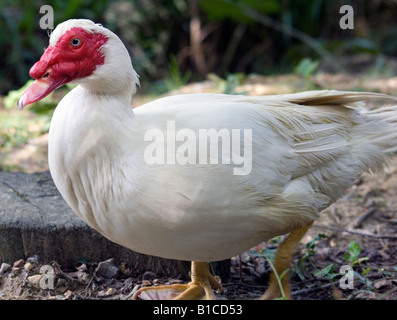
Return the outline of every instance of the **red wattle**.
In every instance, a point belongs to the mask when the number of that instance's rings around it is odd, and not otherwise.
[[[82,78],[91,75],[99,65],[104,65],[104,56],[100,48],[107,42],[107,38],[104,34],[91,33],[81,28],[74,27],[64,33],[54,47],[48,47],[38,62],[34,64],[30,71],[30,76],[34,79],[40,79],[51,69],[51,77],[66,77],[71,81],[77,78]],[[81,39],[81,45],[77,48],[71,46],[71,41],[76,38]]]

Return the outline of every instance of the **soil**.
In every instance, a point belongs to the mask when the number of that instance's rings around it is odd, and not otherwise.
[[[374,174],[364,174],[345,194],[338,202],[323,212],[322,216],[306,234],[298,248],[291,269],[292,299],[368,299],[397,300],[397,159],[381,172]],[[33,257],[25,261],[17,261],[0,275],[0,299],[52,299],[56,300],[77,299],[99,299],[122,300],[131,299],[132,294],[142,286],[185,282],[185,279],[169,279],[148,271],[143,274],[138,274],[123,264],[116,266],[109,261],[110,269],[117,270],[116,274],[101,274],[98,270],[99,261],[91,261],[78,265],[72,270],[65,270],[54,261],[51,265],[54,275],[54,288],[40,288],[41,266],[39,259]],[[266,289],[271,268],[267,259],[273,255],[283,237],[279,237],[259,245],[251,250],[231,259],[231,268],[230,279],[221,279],[224,291],[216,294],[218,298],[231,300],[240,299],[246,300],[259,298]],[[267,94],[291,92],[297,82],[296,78],[263,78],[252,79],[236,90],[248,91],[249,94]],[[33,167],[34,171],[47,169],[46,159],[46,140],[48,136],[44,135],[12,151],[14,155],[22,153],[30,166],[18,169],[28,171]],[[348,76],[336,75],[327,78],[323,76],[316,79],[324,87],[335,87],[349,89],[354,79]],[[343,289],[340,282],[341,278],[340,267],[348,264],[354,272],[352,288]],[[174,93],[188,92],[217,91],[209,83],[189,85]],[[384,90],[374,90],[395,94],[397,90],[397,82],[394,78],[382,83]],[[31,155],[32,145],[37,147]],[[278,83],[277,87],[271,86],[272,83]],[[374,84],[381,83],[379,79]]]

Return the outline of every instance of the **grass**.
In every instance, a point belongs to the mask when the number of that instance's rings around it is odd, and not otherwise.
[[[346,300],[357,299],[362,295],[374,295],[378,299],[390,297],[396,291],[393,289],[383,292],[379,289],[382,283],[378,281],[394,281],[397,275],[397,267],[391,268],[378,267],[367,263],[369,258],[363,254],[360,244],[354,241],[350,242],[346,251],[341,253],[345,264],[338,266],[333,263],[329,263],[324,266],[321,262],[324,259],[318,259],[317,247],[321,242],[327,240],[326,236],[322,234],[317,234],[311,241],[307,243],[302,251],[298,260],[294,260],[294,264],[290,270],[293,281],[295,286],[299,285],[301,292],[318,288],[318,284],[328,280],[328,284],[323,287],[331,288],[332,292],[333,298],[337,300]],[[288,270],[282,274],[278,274],[273,264],[277,247],[272,245],[280,241],[278,236],[277,239],[272,239],[270,243],[270,249],[268,246],[257,252],[250,251],[250,257],[263,258],[266,260],[278,283],[282,297],[276,300],[285,300],[286,296],[281,283],[282,280]],[[347,286],[351,280],[352,288]]]
[[[282,285],[282,280],[285,275],[289,272],[289,269],[284,270],[284,271],[280,276],[278,273],[272,261],[268,256],[264,255],[265,258],[269,264],[273,273],[276,278],[281,293],[281,297],[274,300],[286,300],[287,298],[286,293],[285,295],[284,289]]]
[[[13,149],[18,148],[26,144],[31,139],[39,136],[47,132],[48,132],[51,118],[51,115],[45,114],[35,114],[26,110],[23,112],[16,110],[0,110],[0,170],[7,171],[12,171],[20,169],[16,166],[7,164],[7,156]]]

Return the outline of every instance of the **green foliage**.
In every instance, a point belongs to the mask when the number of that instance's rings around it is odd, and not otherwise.
[[[241,85],[245,78],[245,75],[240,73],[241,74],[229,74],[226,79],[223,83],[223,93],[228,94],[246,94],[246,91],[242,91],[236,92],[236,88]]]
[[[7,150],[13,146],[19,146],[23,144],[27,141],[29,137],[29,133],[26,129],[28,125],[28,122],[26,118],[22,118],[14,114],[15,115],[7,115],[7,117],[0,117],[0,146],[1,150]]]
[[[59,102],[54,93],[52,93],[43,99],[29,106],[27,111],[23,112],[16,110],[17,101],[23,93],[35,80],[29,80],[24,86],[17,90],[11,90],[4,99],[4,103],[5,109],[0,117],[0,154],[5,156],[0,157],[0,170],[6,171],[9,170],[18,170],[18,168],[14,166],[5,165],[6,155],[13,149],[27,143],[30,139],[41,135],[48,132],[53,111],[55,107]],[[61,89],[57,89],[66,93],[74,87],[73,85],[67,85]],[[34,117],[32,117],[32,112],[34,113]],[[60,94],[59,97],[64,95]]]
[[[344,259],[354,264],[355,262],[356,264],[358,260],[358,256],[359,256],[361,252],[361,248],[359,244],[357,242],[353,241],[351,241],[349,245],[349,247],[348,252],[345,252],[344,257]]]
[[[237,91],[237,88],[242,85],[246,78],[246,75],[242,73],[238,73],[234,74],[231,74],[227,75],[226,79],[224,79],[214,74],[210,74],[206,77],[211,81],[215,83],[220,91],[225,94],[238,95],[243,95],[247,93],[247,91]]]
[[[48,44],[47,33],[39,28],[39,7],[46,3],[54,7],[55,25],[70,18],[87,18],[102,23],[119,35],[131,52],[135,68],[141,76],[143,91],[157,80],[167,80],[159,86],[165,88],[178,86],[182,83],[204,79],[207,73],[215,73],[224,78],[229,74],[250,73],[289,72],[298,66],[295,72],[302,75],[307,85],[311,85],[310,77],[317,69],[319,61],[325,58],[331,61],[331,65],[338,65],[338,60],[333,54],[342,55],[361,53],[377,56],[382,52],[384,56],[395,55],[397,48],[397,26],[392,15],[385,14],[393,8],[393,3],[366,1],[355,7],[356,29],[342,32],[339,26],[339,7],[345,3],[341,0],[332,1],[324,0],[290,1],[268,0],[202,0],[198,1],[168,0],[153,1],[149,0],[76,0],[66,1],[2,0],[0,16],[0,46],[1,50],[0,69],[0,93],[4,94],[23,85],[29,78],[29,69],[38,59]],[[199,17],[200,22],[199,44],[202,65],[196,65],[190,30],[191,22]],[[387,69],[393,75],[392,69],[385,67],[380,59],[374,71]],[[305,57],[312,57],[310,62]]]
[[[11,109],[16,107],[16,104],[18,100],[26,89],[34,82],[34,80],[30,80],[26,82],[26,84],[19,89],[15,90],[10,90],[7,95],[4,99],[4,104],[6,108],[7,109]]]
[[[356,242],[355,241],[351,241],[349,245],[348,251],[344,253],[344,259],[353,265],[358,264],[359,264],[364,261],[368,260],[368,257],[365,257],[359,258],[359,256],[361,253],[361,249],[360,245]]]
[[[333,263],[330,263],[325,267],[321,269],[316,270],[313,274],[316,277],[325,277],[331,280],[336,276],[339,275],[335,273],[335,267]]]
[[[315,85],[312,81],[312,77],[314,73],[317,69],[320,63],[318,60],[312,60],[311,58],[305,57],[298,64],[295,68],[294,70],[296,74],[303,78],[304,82],[304,87],[301,89],[306,90],[310,90],[317,89]]]
[[[179,88],[187,84],[187,83],[191,77],[191,72],[187,72],[183,75],[181,71],[176,57],[175,56],[171,56],[170,58],[169,69],[170,78],[166,78],[164,81],[168,92]]]
[[[42,15],[39,14],[39,10],[42,5],[47,4],[52,6],[54,10],[55,25],[63,21],[71,18],[82,17],[95,20],[98,22],[103,22],[102,14],[111,0],[79,0],[65,1],[61,0],[45,1],[21,0],[1,0],[0,27],[2,31],[0,35],[1,60],[0,61],[0,93],[4,93],[11,89],[19,88],[22,85],[29,79],[29,69],[35,63],[42,53],[44,48],[48,45],[48,39],[47,32],[39,28],[39,22]]]
[[[5,156],[14,148],[26,144],[31,138],[36,137],[44,133],[48,132],[51,116],[47,114],[36,115],[34,118],[28,117],[24,113],[14,110],[2,111],[2,115],[0,118],[0,154],[2,155],[0,158],[0,166],[1,170],[13,170],[18,168],[5,166],[3,162],[6,160]]]
[[[302,77],[306,79],[308,79],[311,77],[318,67],[320,62],[317,60],[313,60],[309,58],[306,57],[301,60],[295,68],[295,73]]]
[[[247,23],[251,24],[255,22],[252,18],[246,16],[241,14],[241,7],[248,7],[254,10],[265,13],[270,14],[276,14],[280,12],[282,8],[280,1],[276,0],[269,0],[265,1],[261,0],[200,0],[200,7],[207,13],[209,21],[217,21],[225,19],[230,19],[237,22],[243,23]]]
[[[285,294],[284,289],[282,285],[282,278],[286,275],[289,270],[290,269],[286,269],[282,274],[278,274],[278,273],[271,259],[266,255],[264,255],[265,258],[269,264],[276,279],[279,287],[280,289],[281,297],[274,300],[286,300],[287,298]]]
[[[304,281],[305,277],[306,265],[306,261],[309,261],[311,265],[315,267],[317,269],[311,258],[316,253],[315,248],[317,243],[322,239],[326,238],[327,237],[323,234],[317,234],[311,241],[306,244],[306,249],[304,254],[298,261],[295,270],[296,273],[302,281],[303,279]]]
[[[181,52],[189,42],[189,23],[190,15],[187,1],[181,0],[161,0],[154,2],[150,0],[130,0],[128,1],[114,1],[110,2],[104,15],[106,26],[119,35],[131,53],[134,66],[141,78],[142,89],[152,92],[166,92],[179,86],[178,81],[187,82],[190,78],[189,69],[179,56]],[[154,82],[155,88],[151,88]]]
[[[177,60],[175,56],[170,56],[169,65],[169,72],[164,78],[152,83],[150,87],[147,92],[151,95],[158,95],[178,89],[182,87],[187,84],[192,75],[192,72],[187,71],[183,74],[180,68]]]

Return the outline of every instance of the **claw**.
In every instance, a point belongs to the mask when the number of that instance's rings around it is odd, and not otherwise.
[[[144,287],[140,289],[133,295],[132,299],[151,300],[168,300],[172,299],[177,300],[214,300],[212,289],[219,291],[223,290],[221,284],[209,273],[208,264],[203,262],[192,262],[192,281],[187,284],[161,285],[161,286]]]

